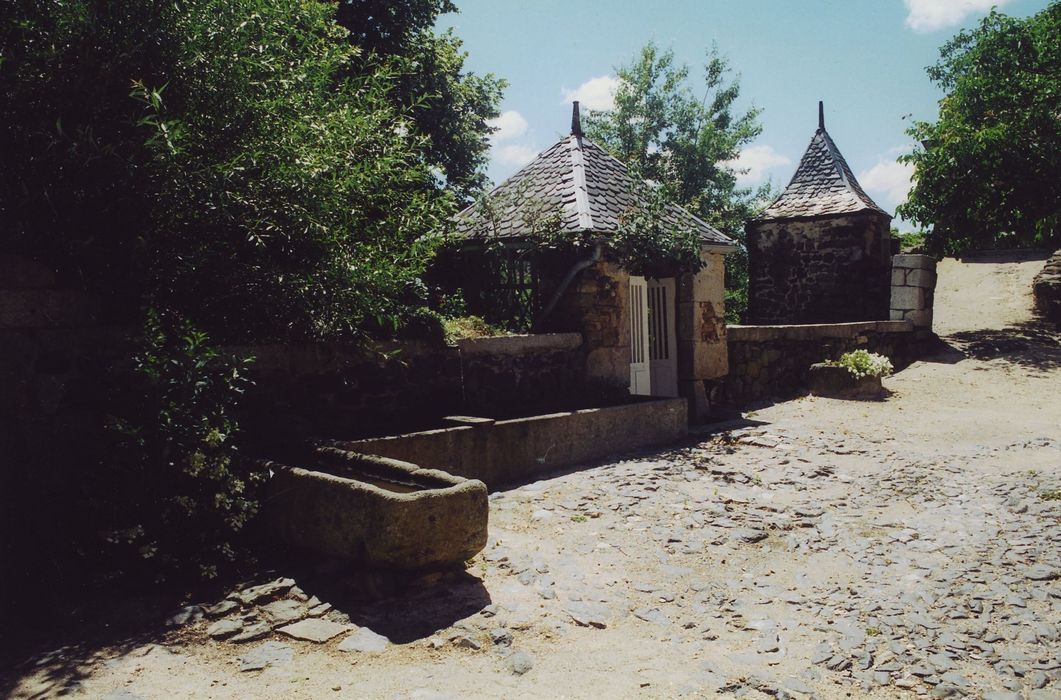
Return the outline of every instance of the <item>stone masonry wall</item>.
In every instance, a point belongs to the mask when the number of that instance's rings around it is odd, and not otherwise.
[[[724,255],[716,252],[702,252],[703,269],[695,275],[687,273],[677,278],[677,321],[676,325],[679,393],[689,401],[689,414],[692,421],[701,422],[709,417],[710,405],[705,389],[705,381],[725,376],[728,371],[727,332],[725,321],[724,294]]]
[[[748,322],[756,324],[794,324],[846,322],[888,319],[891,245],[889,219],[881,215],[860,214],[807,220],[755,221],[748,224],[747,243],[749,255],[749,301]]]
[[[459,341],[455,347],[413,343],[381,345],[371,349],[333,344],[284,345],[231,348],[239,354],[257,358],[251,370],[256,383],[246,404],[254,408],[250,423],[256,443],[271,446],[297,443],[309,437],[357,437],[439,427],[441,418],[451,414],[498,417],[539,410],[543,411],[584,401],[585,371],[581,337],[576,334],[544,334]]]
[[[912,322],[916,328],[932,329],[934,292],[936,281],[936,259],[930,256],[906,254],[892,256],[892,266],[890,316],[892,320],[907,320]]]
[[[598,393],[619,395],[627,392],[630,380],[629,291],[629,274],[613,262],[605,259],[582,271],[572,283],[546,322],[545,329],[553,332],[578,333],[583,337],[587,383]]]
[[[860,348],[888,356],[897,370],[930,352],[939,341],[929,330],[916,330],[911,321],[878,321],[853,323],[781,326],[729,326],[729,375],[722,379],[706,383],[713,411],[738,408],[760,400],[789,398],[804,392],[806,375],[810,365],[828,359],[836,359],[845,352]]]
[[[1058,250],[1047,260],[1042,270],[1036,276],[1033,281],[1033,290],[1037,310],[1046,318],[1061,324],[1061,250]]]

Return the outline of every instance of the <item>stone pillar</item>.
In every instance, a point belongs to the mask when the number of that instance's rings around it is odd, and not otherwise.
[[[710,402],[705,390],[705,381],[725,376],[728,372],[728,352],[726,334],[724,302],[724,253],[703,251],[702,256],[705,266],[698,274],[682,274],[677,281],[677,336],[678,382],[680,394],[689,400],[689,413],[691,422],[701,422],[710,415]]]
[[[913,322],[915,328],[931,330],[933,318],[933,301],[936,282],[936,259],[926,255],[904,254],[892,256],[892,271],[890,316],[891,320],[908,320]]]

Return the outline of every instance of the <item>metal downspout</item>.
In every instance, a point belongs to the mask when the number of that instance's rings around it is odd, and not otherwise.
[[[597,243],[589,257],[574,264],[566,274],[558,288],[533,326],[533,332],[540,332],[541,325],[550,315],[578,273],[600,261],[602,254],[602,244]]]

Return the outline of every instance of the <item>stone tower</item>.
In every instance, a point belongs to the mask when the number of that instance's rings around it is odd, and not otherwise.
[[[889,313],[890,258],[891,254],[890,226],[891,216],[872,201],[857,181],[825,127],[823,107],[819,101],[819,125],[790,183],[777,199],[746,226],[749,261],[749,324],[804,324],[888,319]]]

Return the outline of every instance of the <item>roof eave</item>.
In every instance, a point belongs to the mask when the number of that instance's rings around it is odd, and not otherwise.
[[[795,215],[775,215],[763,216],[762,214],[750,220],[749,223],[759,223],[781,221],[787,221],[810,220],[832,217],[868,215],[869,214],[884,217],[890,220],[894,218],[894,216],[881,209],[867,206],[865,208],[849,211],[822,213],[817,214]]]

